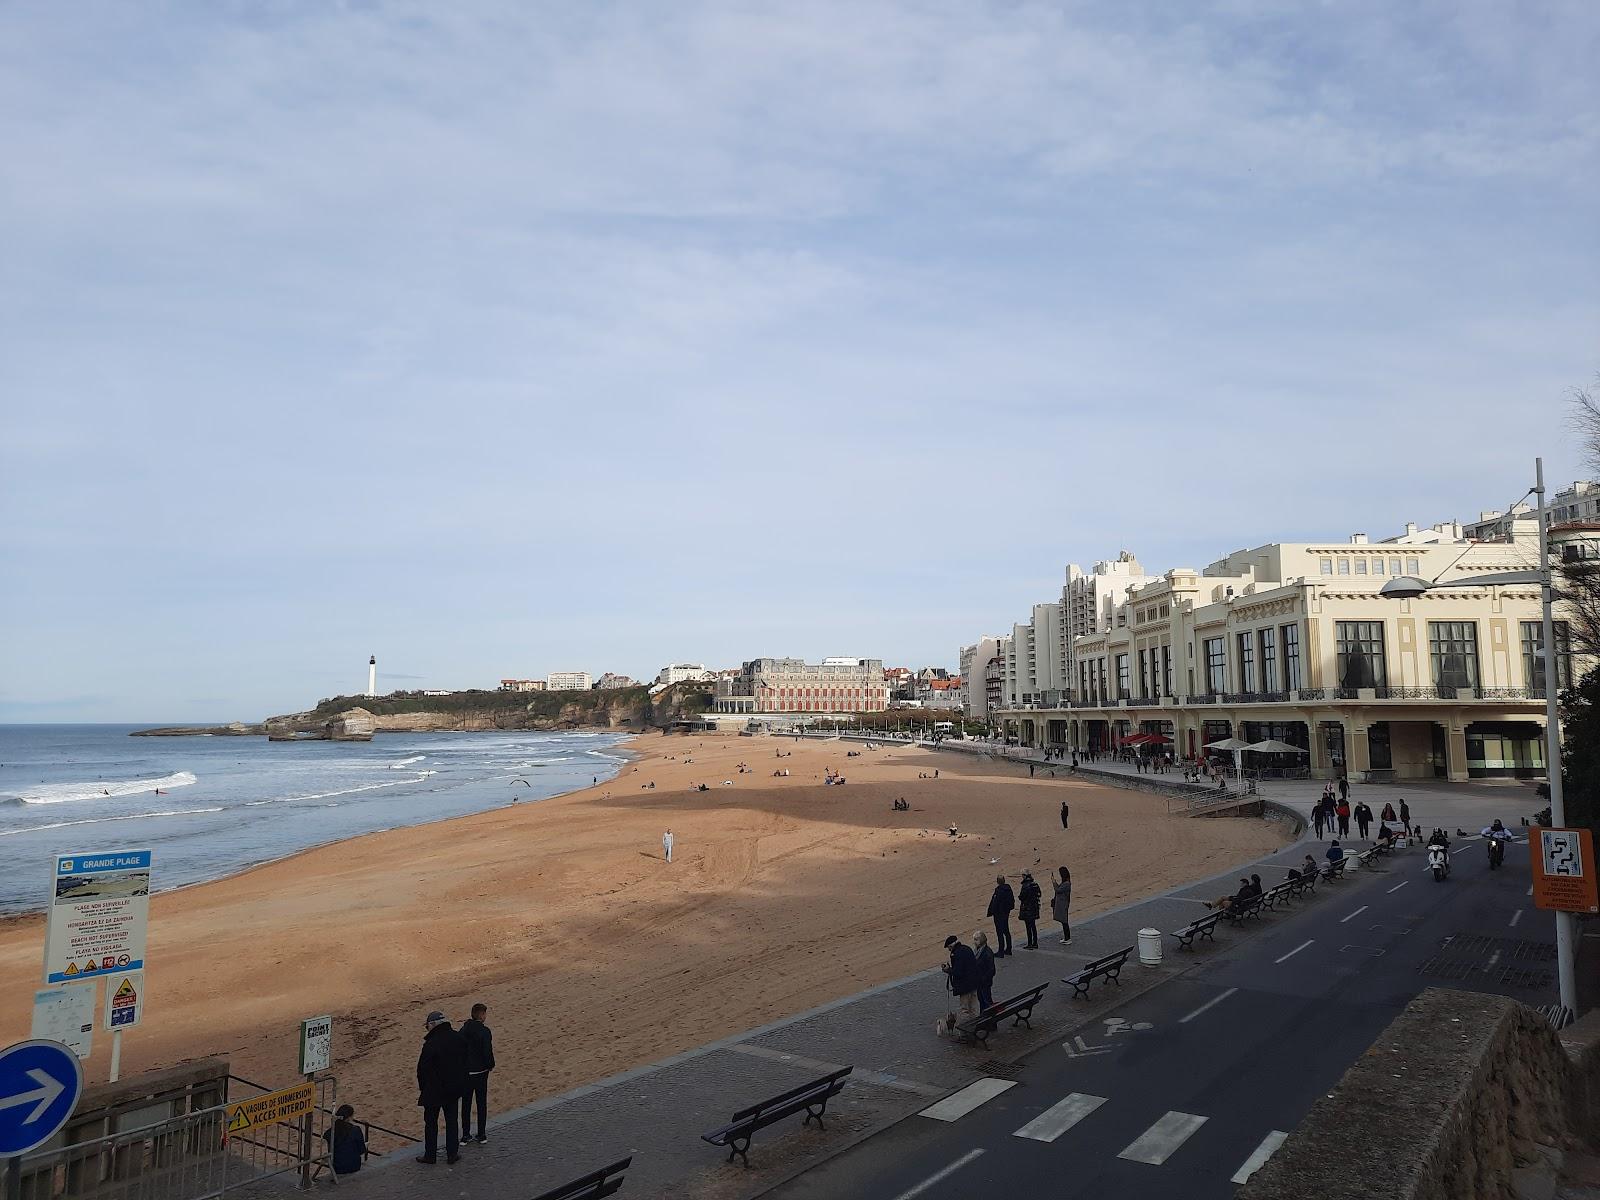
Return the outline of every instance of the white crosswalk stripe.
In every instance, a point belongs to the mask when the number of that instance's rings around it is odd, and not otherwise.
[[[951,1122],[959,1119],[1015,1085],[1015,1081],[986,1077],[980,1079],[920,1112],[922,1116],[941,1121]]]
[[[1169,1111],[1122,1151],[1117,1155],[1120,1159],[1154,1165],[1162,1165],[1207,1121],[1207,1117],[1173,1111]]]
[[[1070,1093],[1066,1097],[1014,1132],[1013,1136],[1051,1143],[1106,1102],[1106,1098],[1078,1093]]]
[[[1274,1130],[1267,1135],[1231,1178],[1230,1183],[1243,1184],[1267,1162],[1288,1136],[1286,1132]]]

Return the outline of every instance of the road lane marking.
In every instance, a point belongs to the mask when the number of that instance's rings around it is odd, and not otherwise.
[[[1280,964],[1297,954],[1304,949],[1313,944],[1314,939],[1310,939],[1303,943],[1299,946],[1275,960],[1275,964]]]
[[[1209,1118],[1173,1111],[1169,1111],[1116,1157],[1120,1159],[1154,1165],[1161,1165],[1187,1141]]]
[[[1241,1184],[1247,1182],[1251,1175],[1262,1167],[1287,1138],[1287,1132],[1273,1130],[1267,1135],[1231,1178],[1230,1183]]]
[[[1369,906],[1364,905],[1359,908],[1341,920],[1339,923],[1345,923],[1357,916],[1361,913],[1367,911]]]
[[[938,1184],[961,1168],[982,1155],[985,1151],[981,1148],[975,1148],[920,1183],[899,1194],[894,1200],[912,1200]]]
[[[1525,894],[1528,896],[1532,896],[1534,891],[1533,885],[1530,884]]]
[[[979,1079],[928,1108],[920,1111],[920,1115],[937,1120],[949,1122],[957,1120],[1015,1085],[1015,1081],[985,1077]]]
[[[1066,1097],[1014,1132],[1014,1136],[1044,1142],[1052,1142],[1106,1102],[1106,1098],[1079,1093],[1070,1093]]]
[[[1486,969],[1493,969],[1499,960],[1502,952],[1499,950],[1495,950],[1489,959],[1486,965]]]
[[[1221,993],[1180,1019],[1178,1023],[1187,1023],[1203,1014],[1215,1005],[1220,1003],[1238,991],[1238,987],[1231,987]]]
[[[1405,886],[1410,881],[1403,881],[1394,887],[1386,890],[1390,894]]]
[[[1511,927],[1515,927],[1519,922],[1523,914],[1523,910],[1518,910],[1513,913],[1509,923]]]

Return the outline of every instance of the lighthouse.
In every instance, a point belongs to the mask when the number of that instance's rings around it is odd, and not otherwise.
[[[376,655],[369,657],[369,674],[367,688],[365,693],[367,698],[376,698]]]

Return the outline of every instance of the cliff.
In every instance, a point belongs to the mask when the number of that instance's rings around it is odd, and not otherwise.
[[[711,684],[683,682],[652,697],[646,687],[568,692],[529,693],[475,690],[428,697],[418,693],[395,693],[381,698],[333,697],[305,712],[269,717],[263,725],[267,734],[311,733],[324,727],[330,719],[356,707],[371,716],[374,730],[381,732],[596,729],[631,730],[668,726],[683,716],[705,711],[712,702]]]

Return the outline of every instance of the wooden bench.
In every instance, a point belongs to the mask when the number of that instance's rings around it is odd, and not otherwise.
[[[1291,890],[1291,882],[1287,880],[1265,891],[1261,898],[1264,907],[1268,909],[1275,909],[1281,905],[1286,906],[1293,897]]]
[[[1306,893],[1314,891],[1318,876],[1315,871],[1305,873],[1287,881],[1286,886],[1290,895],[1297,899],[1303,899]]]
[[[1097,978],[1104,978],[1120,987],[1120,971],[1135,948],[1131,945],[1112,954],[1091,961],[1077,972],[1062,979],[1063,983],[1069,984],[1074,990],[1074,999],[1087,997],[1091,983]]]
[[[802,1111],[806,1114],[803,1124],[816,1120],[820,1128],[825,1128],[823,1120],[828,1100],[841,1091],[853,1067],[846,1066],[827,1075],[736,1112],[726,1125],[701,1136],[709,1144],[729,1147],[728,1162],[737,1156],[749,1167],[747,1151],[755,1132]]]
[[[631,1165],[631,1155],[606,1167],[542,1193],[533,1200],[599,1200],[616,1192],[624,1182],[622,1173]]]
[[[1331,881],[1337,879],[1342,879],[1347,859],[1342,858],[1330,862],[1320,871],[1323,879]]]
[[[1380,845],[1376,845],[1368,850],[1358,853],[1354,856],[1357,862],[1362,869],[1368,868],[1371,864],[1372,859],[1386,852],[1386,848]]]
[[[1239,924],[1248,919],[1260,919],[1264,908],[1264,896],[1253,896],[1247,900],[1230,905],[1221,911],[1221,915],[1227,919],[1231,924]]]
[[[1222,912],[1213,912],[1192,922],[1182,930],[1171,931],[1171,935],[1178,939],[1181,949],[1192,950],[1196,939],[1214,940],[1215,929],[1222,916]]]
[[[985,1050],[987,1037],[997,1029],[999,1022],[1012,1017],[1012,1026],[1023,1025],[1031,1029],[1031,1013],[1049,983],[1045,983],[984,1010],[979,1016],[956,1026],[958,1031],[972,1038]]]

